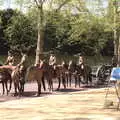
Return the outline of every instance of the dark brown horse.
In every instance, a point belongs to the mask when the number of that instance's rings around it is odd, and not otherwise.
[[[65,90],[66,86],[66,76],[68,72],[68,66],[65,61],[61,61],[63,62],[61,64],[56,66],[56,71],[55,69],[56,73],[56,77],[58,80],[58,88],[57,89],[59,90],[61,85],[61,81],[64,88]]]
[[[3,90],[3,94],[5,93],[5,89],[6,87],[7,96],[9,92],[10,92],[12,83],[11,74],[9,70],[5,68],[1,68],[3,69],[0,69],[0,83],[2,83]],[[9,83],[9,90],[8,87],[8,81]],[[4,86],[5,86],[5,87],[4,88]]]
[[[71,60],[70,59],[68,66],[68,73],[67,82],[67,86],[70,86],[71,87],[72,78],[73,80],[74,78],[76,83],[77,79],[77,67],[76,63]]]
[[[79,84],[80,84],[80,82],[84,84],[87,84],[87,86],[89,82],[91,86],[92,82],[92,73],[91,75],[92,71],[92,70],[90,66],[86,64],[81,64],[83,65],[77,65],[77,69],[78,79]],[[76,81],[76,83],[77,83],[77,82]],[[79,85],[79,86],[80,86],[81,85]]]
[[[42,79],[43,87],[45,88],[45,78],[47,80],[48,86],[49,91],[53,91],[53,79],[55,76],[55,74],[54,67],[50,65],[46,62],[44,61],[41,69],[43,70],[43,81]],[[44,90],[45,90],[45,89],[44,89]]]
[[[12,71],[11,76],[14,86],[14,92],[15,90],[14,96],[21,95],[22,93],[20,80],[21,74],[20,69],[21,68],[17,67]]]

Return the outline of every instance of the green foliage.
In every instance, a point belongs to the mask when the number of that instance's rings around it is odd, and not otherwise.
[[[110,0],[109,6],[105,8],[103,4],[104,0],[95,0],[97,1],[89,0],[52,0],[49,2],[45,2],[43,11],[44,13],[42,17],[43,21],[43,26],[39,26],[44,30],[45,35],[44,36],[44,51],[48,51],[52,49],[56,50],[62,53],[75,54],[82,52],[86,55],[94,55],[99,54],[108,55],[112,55],[113,51],[113,32],[114,26],[113,21],[114,11],[113,13],[114,8],[113,4]],[[37,40],[37,33],[38,13],[39,15],[37,7],[36,8],[34,3],[33,6],[30,1],[21,0],[16,0],[17,4],[21,5],[21,10],[25,5],[29,6],[28,11],[24,14],[15,10],[15,11],[10,10],[6,11],[4,11],[4,10],[0,12],[1,20],[0,24],[1,26],[0,30],[1,34],[0,36],[0,40],[7,44],[7,48],[15,46],[15,47],[22,48],[30,46],[36,46]],[[120,25],[118,20],[116,26],[118,30],[120,29]],[[120,16],[117,16],[117,20],[119,18]],[[99,11],[93,11],[97,9]]]
[[[19,14],[17,15],[12,17],[11,19],[11,23],[8,24],[7,27],[4,32],[5,32],[6,37],[10,46],[12,47],[10,48],[15,47],[17,47],[21,49],[25,49],[27,47],[34,45],[36,45],[36,37],[37,39],[36,35],[37,36],[36,34],[37,32],[31,24],[31,22],[25,15]]]

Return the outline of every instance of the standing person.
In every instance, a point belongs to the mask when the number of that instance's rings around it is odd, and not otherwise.
[[[5,62],[5,65],[12,65],[10,66],[14,65],[14,60],[15,62],[14,56],[13,56],[11,51],[8,51],[8,56]]]

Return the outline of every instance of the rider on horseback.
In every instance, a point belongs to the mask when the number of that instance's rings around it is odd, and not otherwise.
[[[81,54],[80,53],[79,58],[78,65],[82,68],[80,69],[84,69],[84,65],[85,61],[83,55]]]
[[[8,56],[6,62],[5,60],[5,65],[14,65],[14,56],[12,55],[12,51],[8,51]]]
[[[49,66],[51,66],[53,70],[54,75],[56,76],[56,57],[54,53],[52,51],[49,58]]]
[[[56,57],[53,52],[52,52],[49,59],[49,65],[52,66],[55,70],[56,61]]]

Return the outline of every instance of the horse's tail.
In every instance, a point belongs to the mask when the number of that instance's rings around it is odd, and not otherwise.
[[[20,76],[20,72],[18,67],[17,67],[12,71],[11,76],[13,81],[19,81]]]
[[[29,72],[31,68],[32,67],[28,67],[26,71],[25,77],[25,81],[28,81],[28,78]]]
[[[25,76],[25,81],[31,81],[35,79],[33,79],[35,75],[33,72],[36,68],[35,66],[31,66],[27,68]]]

